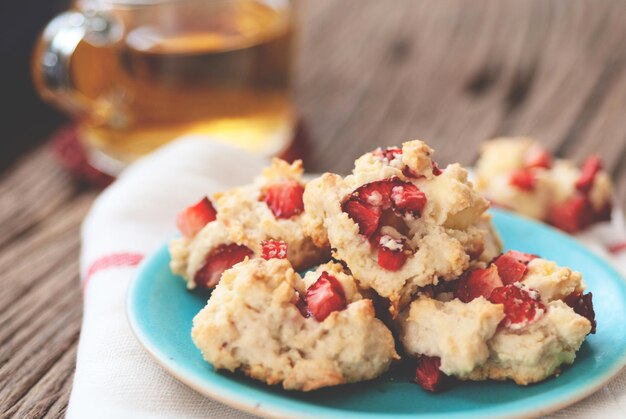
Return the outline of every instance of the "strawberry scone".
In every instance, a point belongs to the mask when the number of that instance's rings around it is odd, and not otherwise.
[[[511,379],[522,386],[543,380],[559,372],[562,365],[572,363],[586,335],[595,332],[595,321],[591,294],[583,294],[585,287],[581,274],[532,255],[510,250],[484,267],[471,269],[447,289],[421,294],[399,318],[402,343],[407,354],[418,357],[417,380],[424,388],[433,391],[439,388],[445,376],[453,376],[462,380]]]
[[[344,178],[329,172],[308,183],[304,195],[306,231],[320,247],[330,245],[334,257],[345,262],[362,287],[374,289],[379,295],[390,300],[392,312],[397,313],[398,308],[409,302],[411,297],[419,288],[443,280],[453,280],[468,268],[471,259],[477,258],[484,252],[489,221],[481,218],[489,203],[475,192],[465,170],[457,164],[453,164],[441,171],[432,159],[433,150],[420,140],[404,142],[402,148],[377,149],[357,159],[352,174]]]
[[[186,209],[178,215],[177,225],[182,234],[181,238],[173,239],[170,244],[171,270],[186,279],[189,288],[202,287],[211,288],[215,286],[224,270],[247,257],[258,257],[262,254],[261,241],[272,239],[284,241],[288,246],[287,258],[297,270],[302,270],[328,259],[328,250],[316,246],[305,233],[303,227],[304,207],[302,197],[304,190],[301,160],[291,164],[279,159],[274,159],[271,166],[267,168],[249,185],[214,194],[211,199],[205,198],[197,204]]]
[[[307,391],[329,386],[372,379],[387,371],[392,361],[398,358],[391,332],[375,315],[372,301],[361,296],[353,278],[344,272],[341,265],[329,263],[307,273],[303,280],[295,271],[289,262],[270,250],[266,255],[269,259],[258,258],[246,260],[225,271],[206,305],[193,320],[192,338],[206,360],[217,369],[240,370],[251,377],[271,385],[281,384],[285,389]]]
[[[575,233],[588,227],[596,222],[609,220],[611,215],[612,185],[609,175],[603,170],[600,159],[595,156],[589,157],[579,170],[572,162],[562,159],[554,159],[547,150],[531,138],[516,137],[494,139],[483,144],[480,157],[476,166],[476,188],[487,198],[496,204],[527,216],[547,222],[569,233]]]

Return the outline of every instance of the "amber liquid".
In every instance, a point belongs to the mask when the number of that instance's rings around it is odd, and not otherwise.
[[[91,111],[79,122],[80,136],[89,148],[121,162],[128,162],[183,134],[192,133],[208,134],[214,138],[260,154],[275,154],[287,145],[293,135],[294,115],[290,99],[290,60],[293,29],[291,17],[254,1],[233,1],[229,2],[204,2],[214,10],[205,10],[202,1],[186,10],[177,10],[172,19],[177,23],[171,28],[161,22],[151,25],[152,14],[141,14],[133,8],[116,12],[128,31],[120,41],[108,46],[95,46],[83,41],[79,44],[72,62],[72,76],[78,90],[92,102]],[[136,21],[148,22],[139,26]]]

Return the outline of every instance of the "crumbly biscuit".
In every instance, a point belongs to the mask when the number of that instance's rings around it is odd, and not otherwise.
[[[446,292],[432,296],[420,295],[397,319],[400,338],[407,353],[411,355],[424,355],[441,358],[440,370],[448,375],[452,375],[464,380],[511,379],[521,385],[540,381],[558,372],[561,365],[571,364],[586,335],[591,331],[591,321],[578,314],[562,300],[573,293],[581,293],[585,287],[581,274],[568,268],[560,267],[553,262],[538,258],[528,262],[528,268],[521,281],[532,292],[537,292],[546,308],[537,311],[534,319],[508,327],[501,322],[504,317],[504,305],[491,303],[482,296],[465,303]]]
[[[362,299],[349,276],[340,271],[340,267],[332,264],[326,267],[343,284],[348,304],[344,310],[333,312],[320,322],[312,318],[305,318],[294,304],[305,291],[306,285],[286,260],[276,259],[265,260],[257,258],[241,262],[225,272],[204,309],[193,320],[192,339],[202,352],[205,359],[217,369],[240,370],[252,377],[270,384],[281,384],[285,389],[308,391],[323,387],[372,379],[385,372],[393,360],[397,358],[392,333],[375,317],[372,300]]]
[[[527,137],[502,137],[485,142],[481,148],[481,154],[476,166],[476,188],[488,199],[499,205],[529,217],[557,224],[551,221],[551,211],[578,194],[576,183],[581,175],[581,170],[568,160],[547,158],[552,162],[541,165],[529,165],[528,158],[534,154],[547,152],[534,139]],[[610,207],[612,199],[612,185],[609,175],[601,169],[594,177],[590,190],[584,194],[590,200],[591,212],[596,213],[592,217],[598,220],[607,218],[606,210]],[[527,171],[528,176],[532,176],[533,184],[524,188],[517,186],[511,181],[513,173]],[[587,227],[581,224],[580,228]]]
[[[485,240],[483,251],[479,256],[479,260],[486,263],[491,261],[503,252],[503,244],[492,222],[492,217],[488,212],[482,215],[481,219],[477,224],[477,226],[487,233],[484,236]]]
[[[528,269],[521,282],[528,287],[538,291],[542,300],[547,303],[556,300],[562,300],[571,294],[577,292],[583,292],[586,288],[580,272],[573,271],[570,268],[558,266],[555,262],[538,258],[531,260],[528,264]]]
[[[456,375],[470,372],[478,365],[485,363],[489,356],[489,349],[487,343],[496,332],[498,325],[504,316],[502,305],[493,304],[481,297],[466,304],[457,299],[447,302],[442,302],[425,296],[421,296],[411,303],[410,307],[400,320],[401,330],[401,340],[408,355],[420,355],[437,356],[441,358],[441,371],[448,375]]]
[[[546,312],[541,319],[519,330],[504,328],[500,329],[488,343],[490,352],[489,360],[467,374],[460,374],[458,378],[470,380],[480,380],[489,379],[500,380],[511,379],[521,386],[541,381],[554,374],[558,373],[561,365],[568,365],[573,363],[577,352],[591,328],[590,322],[585,318],[577,314],[562,301],[556,300],[546,304]]]
[[[392,310],[396,310],[413,296],[419,287],[458,277],[469,265],[470,259],[477,257],[484,252],[486,237],[489,233],[481,217],[489,203],[476,193],[467,178],[467,172],[457,164],[450,165],[439,174],[432,160],[433,151],[423,142],[416,140],[404,143],[402,148],[387,156],[380,150],[368,153],[356,160],[354,173],[344,178],[335,174],[327,173],[308,183],[304,195],[306,231],[319,246],[330,244],[336,258],[343,260],[364,288],[373,288],[378,294],[391,300]],[[386,220],[381,221],[380,234],[401,237],[411,249],[411,253],[398,271],[391,271],[379,266],[375,250],[370,243],[369,238],[359,233],[359,225],[341,208],[350,195],[361,186],[386,179],[397,180],[414,185],[425,194],[427,201],[419,217],[411,214],[396,217],[386,226]]]
[[[328,259],[329,253],[327,248],[316,246],[311,238],[306,235],[303,228],[303,214],[298,214],[288,218],[277,218],[263,200],[266,189],[273,184],[289,181],[302,182],[302,164],[299,160],[291,164],[279,159],[274,159],[271,166],[267,168],[249,185],[214,194],[211,198],[217,210],[217,220],[209,223],[193,238],[180,237],[170,242],[170,253],[172,257],[171,268],[174,273],[182,276],[187,281],[189,288],[194,288],[196,284],[194,278],[203,265],[207,256],[219,245],[232,243],[248,247],[254,256],[260,256],[262,252],[261,241],[269,239],[281,240],[287,243],[287,258],[297,270],[302,270]]]
[[[273,184],[286,181],[293,181],[302,182],[302,163],[299,159],[291,165],[281,159],[274,159],[271,166],[265,169],[260,176],[256,178],[252,185],[234,189],[216,194],[212,197],[218,209],[217,220],[223,224],[228,229],[231,240],[239,244],[243,244],[253,250],[255,254],[260,254],[262,241],[270,238],[285,241],[288,248],[287,259],[291,262],[296,270],[303,270],[320,262],[328,256],[327,249],[320,248],[314,245],[312,239],[305,234],[303,227],[303,213],[289,218],[277,218],[262,199],[266,189]]]
[[[169,249],[171,258],[170,267],[173,273],[184,278],[187,283],[188,288],[192,289],[196,287],[195,278],[196,273],[201,269],[205,262],[206,257],[215,249],[220,245],[233,243],[227,230],[220,222],[214,221],[207,224],[197,235],[192,238],[180,237],[170,241]]]

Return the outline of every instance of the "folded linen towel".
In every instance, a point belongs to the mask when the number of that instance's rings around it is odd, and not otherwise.
[[[249,182],[268,161],[201,137],[187,137],[166,146],[129,167],[95,202],[84,223],[82,232],[81,275],[84,292],[84,315],[73,388],[67,414],[68,419],[99,418],[169,418],[244,417],[248,415],[200,395],[172,378],[154,362],[132,334],[126,316],[126,291],[136,272],[139,262],[175,234],[174,218],[178,212],[204,195]],[[626,417],[626,371],[591,397],[551,416],[557,418]],[[626,273],[626,251],[611,255],[606,249],[612,247],[617,250],[626,240],[623,219],[618,212],[611,226],[599,226],[579,236],[584,243],[605,257],[611,259]]]

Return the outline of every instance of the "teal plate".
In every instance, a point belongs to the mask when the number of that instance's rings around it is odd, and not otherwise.
[[[626,284],[620,275],[604,261],[567,236],[545,225],[498,210],[493,210],[494,221],[506,247],[537,254],[582,272],[594,299],[598,329],[596,335],[590,335],[579,351],[574,365],[564,369],[561,376],[522,388],[510,382],[460,383],[444,393],[432,394],[424,391],[410,381],[412,373],[408,370],[391,372],[372,381],[303,393],[285,391],[275,386],[270,387],[241,375],[215,371],[202,357],[190,338],[190,331],[193,317],[205,304],[208,295],[187,291],[182,280],[171,273],[169,267],[170,257],[166,246],[144,261],[129,290],[128,301],[128,314],[131,326],[140,342],[161,366],[173,376],[200,393],[242,410],[263,416],[282,417],[334,417],[338,418],[389,417],[449,418],[466,417],[534,417],[565,407],[593,393],[626,366]]]

